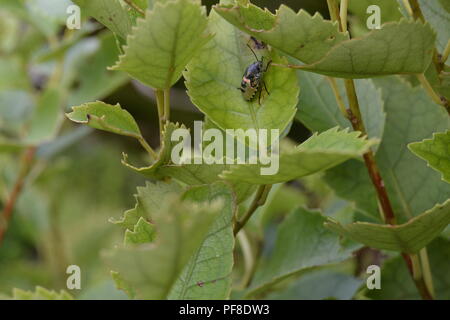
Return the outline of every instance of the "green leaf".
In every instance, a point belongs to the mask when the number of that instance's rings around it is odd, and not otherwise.
[[[360,0],[356,1],[348,1],[348,10],[353,14],[357,16],[363,23],[366,28],[366,20],[374,13],[367,13],[367,8],[371,5],[376,5],[380,7],[381,17],[381,24],[392,21],[398,21],[402,16],[401,12],[398,5],[397,1],[387,0]]]
[[[211,35],[206,33],[207,21],[204,7],[200,6],[197,1],[177,0],[163,4],[157,2],[152,11],[147,12],[145,19],[138,19],[137,25],[127,40],[127,45],[124,49],[125,53],[111,69],[125,71],[134,78],[154,88],[164,89],[170,87],[179,80],[186,65],[205,43],[210,40]]]
[[[173,285],[177,280],[184,267],[204,239],[213,221],[223,209],[224,203],[219,199],[209,203],[197,203],[186,200],[182,200],[178,197],[172,197],[161,203],[160,209],[152,213],[152,220],[157,228],[157,237],[155,242],[134,247],[120,248],[109,252],[104,256],[114,272],[119,272],[124,281],[134,289],[137,299],[163,299],[167,297]]]
[[[154,225],[148,222],[141,216],[132,231],[127,229],[125,232],[124,245],[132,245],[152,242],[155,238],[156,232]]]
[[[311,17],[303,11],[296,14],[286,6],[281,6],[276,15],[272,15],[268,10],[264,11],[252,5],[246,7],[238,6],[220,6],[215,8],[224,18],[237,27],[306,64],[297,68],[335,77],[350,78],[364,78],[383,75],[410,73],[423,73],[430,63],[433,49],[435,36],[430,26],[417,22],[403,20],[399,22],[385,24],[382,29],[372,31],[360,38],[348,40],[348,35],[338,32],[337,25],[324,20],[318,15]]]
[[[296,118],[312,131],[317,131],[321,132],[337,126],[341,128],[352,128],[351,124],[342,114],[337,104],[336,99],[329,81],[326,77],[312,73],[304,72],[298,72],[298,76],[300,84],[303,89],[300,96]],[[369,138],[377,138],[381,140],[383,136],[386,115],[384,111],[384,105],[381,94],[381,90],[377,89],[372,80],[354,80],[363,121]],[[348,100],[342,80],[335,79],[340,95],[343,100],[345,105],[348,105]]]
[[[232,278],[234,240],[233,229],[233,218],[236,207],[234,196],[229,188],[223,184],[215,184],[211,185],[191,188],[185,195],[185,198],[196,201],[202,202],[206,200],[212,201],[218,198],[222,198],[226,204],[211,226],[204,240],[185,267],[180,277],[174,285],[168,299],[187,300],[195,300],[228,299],[231,290]]]
[[[142,136],[138,126],[131,114],[120,106],[119,104],[113,106],[100,101],[86,103],[79,106],[72,107],[72,112],[65,115],[69,118],[69,119],[77,123],[86,124],[94,128],[122,135],[133,137],[137,139],[142,139]]]
[[[13,299],[16,300],[73,300],[74,298],[68,293],[64,290],[61,290],[59,293],[51,289],[51,291],[39,286],[37,286],[34,291],[27,291],[16,288],[13,289]]]
[[[93,101],[97,99],[102,99],[106,97],[115,90],[129,80],[128,76],[124,73],[107,70],[107,67],[116,61],[119,53],[114,36],[110,33],[99,35],[99,47],[93,54],[83,59],[79,67],[76,68],[77,74],[76,82],[79,84],[71,93],[68,100],[68,105],[78,105],[88,101]]]
[[[38,102],[31,121],[28,136],[24,139],[27,143],[36,145],[41,143],[50,141],[56,136],[60,126],[62,118],[61,101],[61,95],[58,89],[50,88],[43,93]]]
[[[409,144],[408,148],[418,156],[423,159],[427,161],[428,165],[442,174],[442,179],[450,184],[450,131],[443,133],[434,133],[432,139],[426,139],[422,141]]]
[[[290,8],[284,5],[280,6],[275,16],[267,9],[264,10],[250,3],[248,6],[234,6],[226,5],[214,6],[214,10],[220,14],[226,20],[241,30],[257,38],[287,54],[305,63],[312,63],[317,61],[324,57],[336,44],[348,39],[348,34],[339,32],[337,23],[325,20],[318,13],[313,16],[301,9],[297,14]]]
[[[332,232],[324,228],[323,224],[327,219],[316,211],[310,211],[304,208],[300,208],[291,212],[278,228],[275,245],[268,257],[260,263],[250,287],[250,295],[255,293],[291,275],[314,268],[339,262],[350,257],[351,251],[340,246],[340,241],[338,236]]]
[[[385,300],[401,300],[410,299],[419,300],[420,298],[417,289],[401,256],[398,256],[385,262],[382,267],[381,272],[381,290],[366,290],[365,293],[370,299]],[[450,258],[450,241],[441,237],[437,237],[427,248],[435,292],[436,294],[436,299],[442,299],[446,300],[450,299],[450,275],[448,271]]]
[[[93,17],[113,32],[120,36],[121,38],[125,39],[130,32],[132,27],[132,21],[125,8],[121,4],[119,0],[74,0],[72,1],[82,8],[82,12],[86,12],[86,14]]]
[[[377,151],[376,160],[388,192],[398,223],[403,223],[431,208],[437,203],[442,203],[446,201],[450,192],[450,185],[442,181],[438,173],[429,169],[425,163],[408,150],[407,145],[431,137],[434,132],[442,132],[448,130],[450,126],[450,119],[442,107],[432,102],[422,87],[413,88],[398,77],[387,77],[373,80],[376,86],[381,89],[387,115],[384,133],[384,138]],[[332,169],[326,173],[326,180],[339,196],[350,201],[355,201],[359,209],[379,219],[378,206],[374,189],[368,177],[367,170],[362,163],[352,161]]]
[[[145,187],[137,187],[137,194],[135,194],[136,202],[135,208],[125,211],[123,216],[120,220],[110,219],[110,222],[120,226],[132,232],[142,217],[146,222],[152,219],[151,213],[160,209],[162,204],[168,199],[181,192],[182,188],[176,183],[172,182],[169,183],[165,182],[157,181],[153,183],[147,182]]]
[[[250,103],[244,99],[241,92],[238,88],[241,82],[245,69],[256,60],[251,51],[247,46],[250,40],[247,36],[222,19],[217,13],[211,12],[209,19],[209,30],[217,34],[190,62],[184,75],[186,79],[186,86],[192,102],[215,124],[222,129],[279,129],[281,133],[288,125],[294,116],[299,89],[294,70],[270,67],[264,75],[264,80],[270,96],[262,89],[261,105],[257,96]],[[265,50],[256,50],[258,55],[267,62],[270,58],[274,62],[283,63],[287,62],[273,51],[269,53]]]
[[[415,253],[424,247],[442,232],[450,222],[450,199],[441,205],[437,205],[433,208],[416,217],[410,219],[407,223],[399,225],[384,225],[362,222],[353,223],[346,225],[342,225],[330,218],[325,226],[334,231],[353,240],[374,248],[411,253]]]
[[[420,7],[423,14],[426,20],[433,28],[437,34],[436,42],[436,46],[439,52],[443,52],[450,38],[450,12],[444,8],[446,7],[450,7],[448,3],[444,4],[439,0],[419,0]]]
[[[357,290],[361,285],[363,281],[355,277],[345,273],[332,270],[328,267],[323,269],[315,270],[302,276],[296,281],[292,283],[284,290],[280,292],[275,292],[270,294],[266,299],[285,300],[312,300],[329,299],[350,300],[355,294]]]
[[[306,141],[288,153],[282,153],[279,157],[279,169],[277,173],[273,175],[261,175],[261,168],[265,168],[260,164],[245,164],[232,166],[231,171],[225,171],[222,175],[226,180],[237,181],[242,181],[255,184],[271,184],[289,181],[304,176],[328,169],[350,159],[360,156],[368,150],[376,141],[358,137],[361,132],[348,132],[347,129],[339,131],[336,127],[320,134],[315,134]]]

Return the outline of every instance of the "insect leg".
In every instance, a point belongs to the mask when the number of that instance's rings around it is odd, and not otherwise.
[[[272,62],[272,60],[270,60],[267,64],[265,69],[264,72],[266,72],[267,71],[269,67]]]
[[[255,57],[257,61],[260,61],[257,56],[253,49],[252,49],[248,43],[247,44],[247,45]]]
[[[269,91],[267,89],[265,81],[262,81],[264,88],[268,95],[270,95]]]

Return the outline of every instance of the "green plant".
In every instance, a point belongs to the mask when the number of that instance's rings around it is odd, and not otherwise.
[[[360,1],[327,0],[331,20],[281,5],[275,14],[251,4],[248,0],[223,0],[209,11],[196,0],[132,0],[128,1],[72,0],[88,15],[94,17],[114,34],[118,57],[107,68],[122,78],[124,74],[155,90],[159,127],[159,145],[153,146],[146,140],[133,116],[123,107],[79,96],[66,117],[74,122],[136,139],[145,151],[145,165],[137,165],[125,153],[121,163],[147,179],[145,186],[137,188],[136,205],[113,223],[123,228],[124,242],[119,248],[105,250],[103,257],[117,286],[131,298],[152,299],[303,298],[310,283],[325,281],[317,297],[392,299],[400,298],[449,299],[449,253],[450,193],[449,139],[450,115],[449,67],[446,63],[450,50],[450,12],[443,1],[400,0],[392,13],[392,0],[371,0],[388,13],[380,30],[365,30],[366,13]],[[279,170],[273,175],[261,175],[264,163],[237,164],[225,161],[218,163],[175,163],[172,157],[178,143],[171,136],[185,125],[171,122],[171,89],[183,76],[190,100],[204,115],[203,129],[211,128],[223,133],[229,129],[277,129],[281,134]],[[270,93],[262,94],[261,100],[246,101],[238,89],[243,72],[255,59],[247,46],[251,36],[268,45],[265,55],[272,62],[264,77]],[[38,109],[26,140],[13,144],[9,141],[0,146],[4,150],[20,149],[25,141],[42,141],[42,127],[54,133],[54,117]],[[369,290],[362,284],[366,266],[361,258],[368,246],[379,254],[370,257],[370,264],[380,264],[379,255],[383,253],[381,290]],[[286,136],[294,120],[301,122],[315,134],[296,147]],[[58,94],[51,85],[42,95],[43,106],[51,110]],[[251,141],[237,137],[233,142],[247,150],[251,149]],[[111,79],[103,77],[97,85],[107,87]],[[29,173],[26,166],[20,177]],[[437,10],[446,14],[437,18]]]

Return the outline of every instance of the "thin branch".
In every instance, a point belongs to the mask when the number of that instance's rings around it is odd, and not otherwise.
[[[164,127],[164,91],[160,89],[156,89],[156,93],[155,91],[156,96],[157,106],[159,123],[160,137],[161,142],[163,138],[162,134]]]
[[[0,246],[1,244],[12,216],[16,202],[19,197],[24,185],[27,176],[31,168],[35,153],[36,149],[35,147],[28,147],[25,151],[21,159],[20,166],[21,166],[19,174],[3,210],[0,217],[1,221],[0,226]]]
[[[340,18],[339,9],[338,4],[336,0],[327,0],[327,2],[331,19],[333,21],[337,21],[339,24],[339,28],[342,32],[342,24]]]
[[[170,121],[170,88],[164,90],[164,114],[163,118],[166,124],[167,123]]]
[[[342,114],[348,118],[347,108],[342,97],[339,92],[339,91],[335,78],[331,77],[326,77],[326,78],[330,84],[331,87],[336,98],[338,106],[339,107]]]
[[[341,31],[347,30],[347,14],[348,4],[348,0],[341,0],[340,7],[340,18],[341,26]]]
[[[441,59],[441,63],[444,64],[445,64],[449,57],[450,53],[450,39],[447,43],[447,44],[442,54]]]
[[[449,114],[450,116],[450,104],[448,100],[443,96],[440,96],[436,93],[427,79],[424,74],[418,74],[417,77],[421,83],[423,87],[432,100],[436,103],[444,107]]]
[[[261,185],[258,189],[254,198],[251,204],[241,220],[236,222],[234,228],[234,235],[236,235],[245,225],[251,217],[256,210],[261,206],[264,205],[267,199],[268,193],[269,193],[272,186],[273,185]]]
[[[131,0],[124,0],[128,5],[138,12],[141,16],[145,16],[145,12],[139,7]]]

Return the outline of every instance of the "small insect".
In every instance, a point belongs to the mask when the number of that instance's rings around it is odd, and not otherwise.
[[[260,61],[257,56],[251,47],[247,43],[247,45],[252,52],[255,57],[257,61],[248,66],[244,72],[242,80],[241,85],[238,89],[241,91],[243,96],[245,100],[250,101],[252,100],[257,92],[259,92],[259,96],[258,101],[260,105],[262,87],[263,85],[265,90],[270,96],[270,94],[263,79],[264,74],[268,69],[272,61],[270,60],[264,69],[263,56]]]

